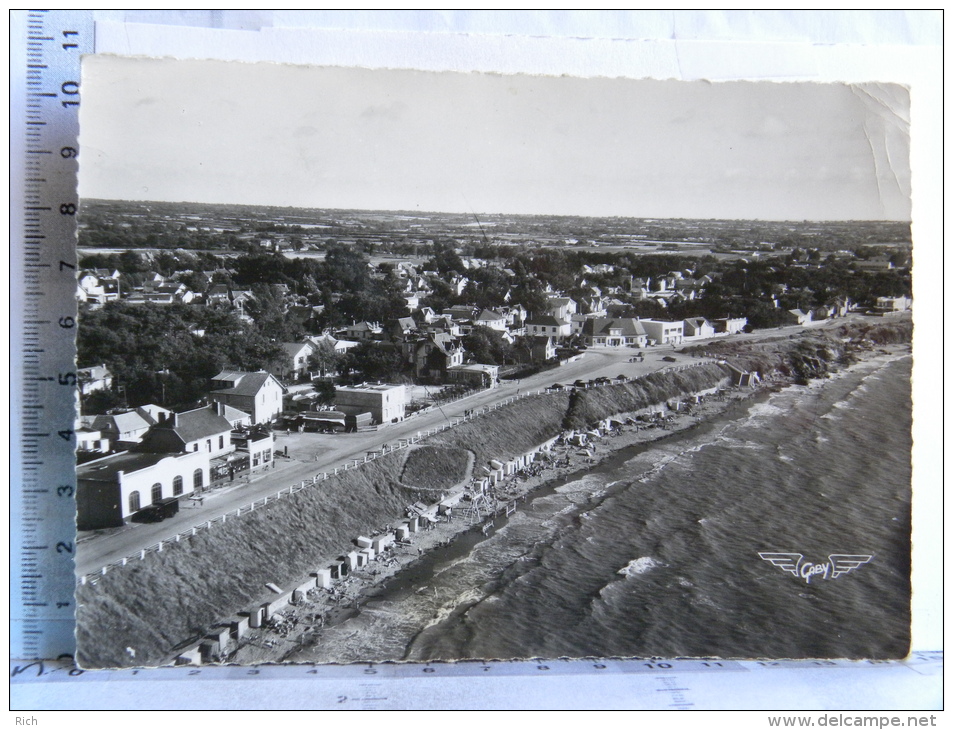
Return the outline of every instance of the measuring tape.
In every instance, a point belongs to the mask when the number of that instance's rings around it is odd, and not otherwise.
[[[75,353],[77,268],[76,243],[78,128],[81,54],[93,51],[93,21],[89,11],[17,11],[12,18],[12,79],[11,300],[11,345],[20,362],[11,368],[11,651],[11,657],[30,660],[70,655],[74,652],[75,446],[74,426],[77,391]]]

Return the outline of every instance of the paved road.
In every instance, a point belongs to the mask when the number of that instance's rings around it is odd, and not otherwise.
[[[626,348],[590,348],[579,360],[516,382],[509,382],[377,431],[351,434],[303,434],[277,435],[276,450],[288,449],[288,457],[276,460],[274,469],[268,469],[231,486],[213,490],[199,507],[183,502],[179,514],[160,523],[144,524],[133,523],[113,530],[80,534],[76,570],[79,575],[96,572],[104,565],[135,554],[141,549],[288,487],[320,472],[330,471],[385,444],[408,438],[449,422],[454,416],[462,416],[467,409],[479,409],[499,402],[518,393],[543,389],[556,382],[571,384],[574,380],[625,375],[630,378],[675,365],[700,362],[665,345],[641,350]],[[786,327],[780,330],[763,330],[737,339],[755,340],[802,331],[803,327]],[[844,323],[843,318],[814,325],[815,328],[837,326]],[[645,353],[644,363],[627,362],[636,353]],[[724,339],[719,337],[690,343],[699,344]],[[676,363],[661,360],[665,356],[676,357]]]

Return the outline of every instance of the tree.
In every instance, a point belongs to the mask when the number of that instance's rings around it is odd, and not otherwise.
[[[322,378],[313,381],[314,390],[317,395],[316,402],[321,405],[330,405],[334,403],[336,394],[336,390],[332,380]]]
[[[479,364],[501,365],[512,358],[512,345],[496,330],[480,326],[482,327],[474,327],[471,333],[463,337],[463,345],[465,350]]]
[[[428,263],[428,268],[432,268],[445,276],[451,276],[455,274],[463,274],[467,270],[455,249],[452,243],[444,241],[435,241],[433,258]]]
[[[309,364],[311,369],[320,373],[322,377],[335,373],[339,368],[342,356],[338,353],[330,342],[323,340],[313,346],[313,350],[309,360]]]
[[[405,366],[404,360],[399,349],[392,346],[371,342],[364,342],[348,350],[342,360],[342,370],[357,373],[362,380],[369,381],[392,381],[400,378]]]

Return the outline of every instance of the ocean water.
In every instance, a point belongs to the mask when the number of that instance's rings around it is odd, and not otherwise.
[[[873,358],[832,379],[759,396],[697,428],[649,445],[625,449],[597,468],[537,494],[486,540],[472,535],[426,557],[366,603],[357,616],[325,633],[317,645],[288,658],[300,661],[435,660],[535,657],[628,656],[808,657],[895,658],[907,654],[910,622],[911,358]],[[798,553],[806,561],[823,565],[831,554],[871,554],[872,560],[835,579],[816,576],[809,582],[762,559],[758,552]]]

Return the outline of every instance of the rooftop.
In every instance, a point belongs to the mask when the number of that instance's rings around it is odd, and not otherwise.
[[[356,386],[341,386],[336,388],[336,392],[369,392],[373,391],[378,392],[384,392],[397,389],[402,389],[406,386],[393,384],[384,384],[380,383],[374,384],[368,384],[364,383]]]
[[[153,431],[172,431],[186,444],[200,439],[230,431],[232,427],[230,422],[215,412],[212,408],[205,407],[182,413],[176,414],[153,427]]]
[[[230,388],[221,388],[211,391],[215,393],[224,393],[243,396],[256,396],[269,379],[274,379],[277,384],[282,385],[269,373],[265,371],[250,372],[230,371],[224,371],[212,378],[213,384],[223,382],[233,384]]]
[[[77,467],[77,479],[84,480],[111,482],[115,481],[119,472],[129,473],[144,469],[154,465],[164,459],[175,456],[174,454],[162,453],[127,452],[120,453],[102,458]]]

